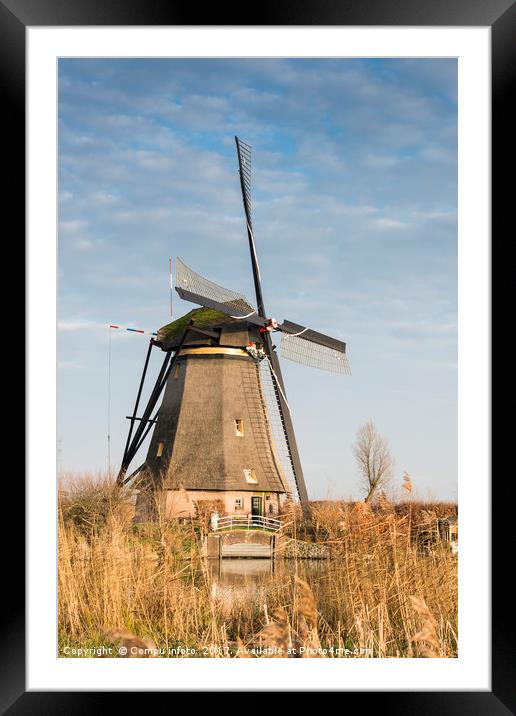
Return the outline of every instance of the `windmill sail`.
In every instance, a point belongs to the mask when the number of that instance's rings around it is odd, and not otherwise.
[[[281,352],[283,357],[308,366],[343,374],[351,374],[346,354],[346,343],[295,323],[286,320],[277,327],[282,332],[281,343]],[[189,268],[181,259],[176,258],[176,290],[181,298],[205,307],[217,310],[235,319],[244,319],[261,327],[268,325],[268,320],[260,316],[244,295],[216,284]]]
[[[281,340],[281,353],[282,357],[307,366],[317,368],[331,372],[351,375],[351,371],[346,354],[337,351],[297,337],[282,333]]]
[[[199,305],[218,310],[232,317],[240,319],[245,318],[262,326],[265,322],[257,316],[256,310],[249,302],[244,295],[221,286],[211,281],[190,269],[181,259],[176,258],[176,290],[181,297]]]
[[[251,228],[252,226],[252,217],[251,213],[252,209],[251,190],[251,146],[235,136],[240,173],[244,205],[247,220]]]
[[[346,353],[346,343],[291,322],[285,320],[279,327],[281,331],[281,353],[283,357],[310,367],[314,367],[336,373],[351,375],[351,371]]]
[[[277,356],[273,349],[270,333],[264,332],[264,344],[268,359],[261,368],[262,384],[273,388],[268,390],[270,425],[271,432],[282,462],[284,472],[289,482],[295,484],[297,493],[303,505],[308,509],[308,497],[291,417],[285,394],[285,389]],[[251,181],[251,146],[235,136],[239,168],[240,181],[245,214],[258,313],[259,317],[265,322],[261,325],[269,326],[270,321],[266,319],[267,315],[262,294],[261,278],[252,224]]]
[[[262,292],[261,283],[261,277],[252,224],[251,173],[251,146],[235,136],[239,166],[240,181],[246,221],[246,226],[251,257],[251,262],[259,317],[265,318],[266,314]]]
[[[272,370],[269,360],[262,360],[259,365],[261,390],[266,410],[267,421],[275,456],[279,463],[288,489],[288,494],[294,497],[298,494],[297,480],[292,455],[290,451],[278,395],[278,386]]]

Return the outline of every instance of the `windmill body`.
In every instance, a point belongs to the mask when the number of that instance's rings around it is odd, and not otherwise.
[[[145,519],[155,513],[157,493],[168,517],[191,517],[210,510],[230,514],[273,516],[278,514],[287,499],[299,499],[307,509],[308,497],[278,356],[270,334],[280,332],[282,357],[341,374],[350,374],[344,342],[288,320],[281,323],[266,315],[251,217],[251,147],[236,138],[243,201],[256,297],[256,308],[240,293],[223,287],[193,271],[179,258],[176,262],[176,290],[181,298],[200,306],[159,330],[156,337],[151,339],[137,396],[118,480],[123,485],[141,472],[145,488],[139,495],[136,518]],[[152,347],[160,347],[164,354],[163,364],[142,416],[137,415]],[[152,427],[154,428],[145,462],[127,477],[128,468]]]
[[[179,330],[182,319],[159,330],[157,339],[163,349],[179,351],[165,388],[163,399],[146,458],[146,474],[153,484],[165,492],[166,514],[170,517],[195,516],[200,507],[207,507],[225,514],[277,515],[291,492],[278,455],[269,423],[266,400],[263,393],[259,362],[251,353],[260,357],[262,338],[257,327],[243,320],[236,320],[203,308],[192,311],[188,316],[194,326],[200,324],[214,336],[191,331],[179,350]],[[146,496],[140,499],[139,511],[145,509]]]

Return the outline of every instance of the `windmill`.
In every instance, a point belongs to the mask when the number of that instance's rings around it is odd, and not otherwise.
[[[150,342],[136,399],[118,479],[121,486],[143,471],[153,485],[167,488],[168,514],[180,515],[192,512],[191,504],[216,503],[227,512],[275,513],[279,511],[283,498],[298,497],[303,507],[308,505],[308,496],[281,369],[272,334],[279,333],[282,357],[313,367],[341,374],[350,374],[344,342],[288,320],[277,321],[266,312],[253,230],[251,192],[251,147],[235,136],[241,189],[256,299],[256,307],[241,293],[223,287],[196,273],[179,258],[176,262],[176,290],[181,298],[199,307],[160,329]],[[155,345],[166,353],[162,365],[141,418],[137,416],[151,351]],[[153,426],[153,433],[145,462],[127,476],[129,466]],[[155,409],[163,390],[164,396],[160,407]]]

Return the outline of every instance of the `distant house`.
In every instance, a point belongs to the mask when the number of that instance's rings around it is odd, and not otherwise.
[[[458,520],[457,516],[451,516],[449,517],[437,520],[437,531],[440,539],[444,542],[450,545],[451,550],[455,555],[458,551]]]

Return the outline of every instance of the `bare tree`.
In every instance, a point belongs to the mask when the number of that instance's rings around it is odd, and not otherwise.
[[[375,493],[379,488],[383,488],[392,476],[394,460],[390,451],[387,439],[379,435],[376,426],[372,421],[368,421],[358,429],[356,439],[353,450],[359,469],[365,494],[365,502],[370,504]]]

